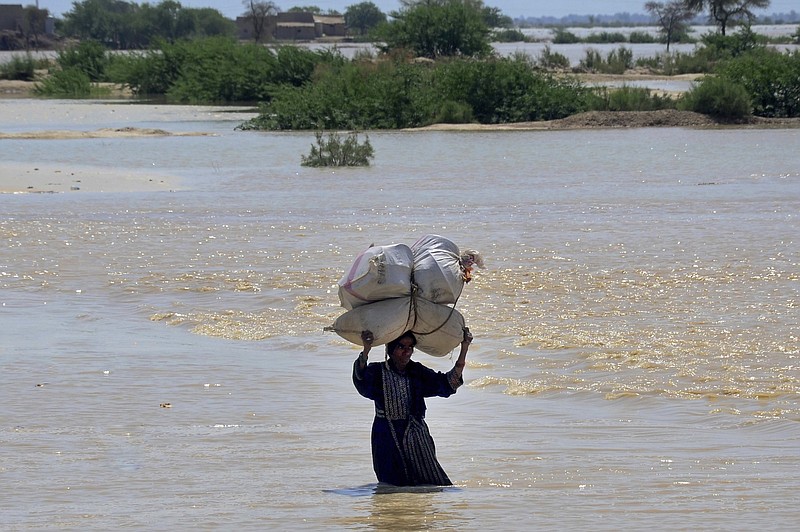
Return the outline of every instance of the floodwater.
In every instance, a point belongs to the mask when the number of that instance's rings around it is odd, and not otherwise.
[[[0,101],[0,132],[137,127],[212,134],[207,136],[62,139],[0,139],[3,168],[30,168],[93,169],[112,178],[128,170],[177,183],[168,191],[95,192],[83,186],[60,193],[0,194],[0,529],[169,529],[446,530],[619,529],[790,530],[798,523],[797,472],[800,467],[800,243],[800,130],[666,129],[485,132],[370,132],[376,156],[370,168],[310,169],[299,165],[314,139],[312,133],[235,132],[246,111],[101,102],[15,100]],[[371,244],[410,243],[429,232],[482,252],[487,265],[465,289],[458,305],[475,337],[461,390],[449,399],[430,399],[428,420],[442,464],[457,486],[440,491],[399,491],[376,489],[368,442],[373,407],[353,390],[349,370],[360,348],[322,330],[340,314],[335,284],[358,252]],[[416,359],[445,372],[455,360],[416,353]]]
[[[541,57],[546,50],[564,55],[569,61],[572,67],[577,67],[586,57],[587,51],[592,50],[598,52],[604,57],[623,46],[631,52],[634,60],[656,57],[666,52],[666,45],[659,43],[588,43],[556,44],[552,42],[554,34],[553,28],[524,28],[521,30],[532,42],[491,43],[494,50],[500,56],[507,57],[521,54],[526,55],[535,60]],[[646,33],[655,36],[659,36],[659,28],[655,26],[631,26],[629,27],[568,27],[564,29],[580,38],[585,38],[592,34],[606,33],[620,33],[627,36],[634,32]],[[361,53],[377,54],[378,50],[372,43],[297,43],[312,49],[327,49],[334,48],[348,58],[352,58]],[[794,24],[781,24],[779,25],[753,25],[752,32],[772,38],[790,36],[794,34],[800,25]],[[673,43],[670,47],[670,53],[692,53],[697,45],[692,43]],[[699,41],[702,36],[715,31],[714,26],[691,26],[690,35]],[[15,52],[0,52],[0,64],[10,61],[14,56],[24,56],[27,52],[17,51]],[[53,51],[31,52],[34,58],[55,58],[58,54]],[[793,44],[773,45],[778,50],[785,52],[800,50],[800,46]],[[654,89],[671,90],[658,87],[649,87]],[[681,90],[689,90],[685,86]]]

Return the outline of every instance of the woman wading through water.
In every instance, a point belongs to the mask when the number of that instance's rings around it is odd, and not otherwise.
[[[462,373],[468,350],[473,338],[466,326],[459,356],[453,368],[446,373],[437,372],[411,359],[417,338],[409,331],[386,344],[386,361],[367,364],[374,337],[370,331],[363,331],[361,335],[363,349],[353,366],[353,382],[359,394],[375,402],[375,414],[371,436],[373,467],[379,482],[399,486],[433,485],[440,486],[453,485],[436,458],[435,445],[424,419],[426,410],[425,397],[450,397],[463,383]]]

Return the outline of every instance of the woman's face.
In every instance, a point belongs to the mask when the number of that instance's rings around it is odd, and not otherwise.
[[[402,369],[410,361],[413,354],[414,346],[414,341],[410,338],[402,338],[391,354],[392,358],[397,366]]]

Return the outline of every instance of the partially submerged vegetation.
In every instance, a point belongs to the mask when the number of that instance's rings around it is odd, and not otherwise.
[[[35,80],[36,70],[45,69],[49,66],[49,61],[41,59],[34,59],[29,52],[24,56],[15,56],[9,61],[0,65],[0,79],[26,81],[31,81]]]
[[[336,167],[369,166],[371,161],[374,157],[374,150],[367,135],[363,143],[358,140],[358,132],[349,132],[344,138],[339,132],[328,132],[327,138],[321,130],[315,133],[316,144],[312,144],[309,154],[301,157],[301,166],[316,167]]]
[[[570,77],[559,77],[537,70],[527,60],[494,58],[489,60],[466,59],[441,61],[434,63],[416,63],[399,59],[378,61],[364,60],[328,64],[318,70],[313,82],[298,86],[282,86],[272,93],[272,99],[261,104],[259,116],[246,124],[244,129],[392,129],[424,126],[439,122],[475,122],[492,124],[512,122],[555,119],[588,109],[593,92]]]
[[[458,31],[424,34],[410,26],[396,23],[391,31],[383,30],[388,42],[380,56],[362,54],[350,60],[334,50],[314,51],[294,46],[269,47],[218,37],[158,42],[145,51],[114,54],[98,43],[87,40],[60,53],[50,75],[36,84],[39,95],[80,97],[96,94],[104,83],[124,85],[135,95],[161,98],[174,103],[258,103],[260,115],[240,127],[247,129],[359,130],[409,128],[447,122],[491,124],[552,120],[591,110],[621,110],[688,109],[726,121],[742,120],[753,114],[766,117],[796,117],[800,115],[800,52],[780,53],[767,46],[763,38],[746,27],[729,35],[705,34],[692,53],[664,53],[652,58],[634,60],[632,50],[622,46],[603,55],[590,48],[574,70],[566,58],[547,47],[538,59],[523,55],[504,58],[489,53],[488,32],[478,16],[459,18]],[[691,91],[676,100],[645,89],[591,87],[580,82],[571,72],[622,74],[633,68],[663,74],[701,73],[708,74]],[[439,22],[464,15],[465,4],[457,0],[415,3],[402,13],[406,22],[430,15]],[[430,14],[414,11],[435,8]],[[602,42],[615,40],[611,33]]]

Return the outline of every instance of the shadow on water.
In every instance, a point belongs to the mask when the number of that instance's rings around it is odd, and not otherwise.
[[[351,488],[326,489],[322,492],[355,497],[361,497],[373,495],[396,494],[418,494],[448,492],[458,492],[462,489],[454,486],[436,486],[432,485],[412,486],[396,486],[388,484],[378,483],[373,483]]]

